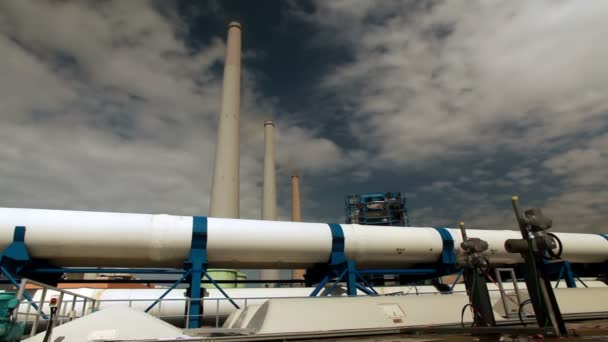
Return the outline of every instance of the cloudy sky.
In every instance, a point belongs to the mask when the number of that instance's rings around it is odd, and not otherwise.
[[[238,19],[243,25],[243,95],[241,115],[241,217],[260,218],[263,121],[271,118],[277,121],[280,217],[289,218],[289,173],[297,168],[302,176],[304,220],[344,222],[343,201],[347,193],[402,191],[408,198],[414,226],[451,225],[464,218],[472,228],[514,228],[509,197],[519,194],[525,207],[540,206],[554,219],[556,230],[604,232],[608,214],[608,47],[604,44],[608,31],[608,1],[393,1],[389,0],[156,2],[152,1],[33,1],[9,0],[0,2],[0,206],[197,215],[206,215],[208,211],[227,22]]]

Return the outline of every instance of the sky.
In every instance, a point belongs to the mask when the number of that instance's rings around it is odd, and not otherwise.
[[[241,122],[241,218],[261,218],[263,121],[272,118],[277,124],[277,158],[280,219],[290,220],[290,174],[296,169],[301,176],[303,220],[311,222],[344,222],[344,196],[352,193],[400,191],[407,197],[413,226],[455,226],[462,219],[473,229],[516,229],[510,205],[511,195],[520,195],[523,207],[540,207],[553,219],[555,231],[605,232],[608,213],[608,47],[604,42],[608,32],[608,2],[564,0],[444,1],[341,0],[323,1],[31,1],[9,0],[0,3],[0,206],[189,215],[208,214],[227,23],[235,19],[243,24],[243,60]]]

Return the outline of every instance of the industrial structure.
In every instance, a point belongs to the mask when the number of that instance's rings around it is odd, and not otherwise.
[[[209,212],[210,216],[217,217],[236,218],[240,217],[239,197],[240,193],[240,154],[239,140],[240,104],[241,51],[241,24],[232,21],[228,26],[228,36],[226,46],[226,53],[221,103],[221,109],[218,122],[217,138],[210,204]]]
[[[468,258],[459,229],[418,227],[403,228],[397,227],[245,220],[203,217],[6,208],[0,208],[0,264],[3,275],[17,286],[16,277],[26,277],[40,279],[52,284],[60,281],[60,274],[68,272],[100,272],[99,266],[106,272],[181,274],[180,280],[164,294],[170,293],[179,283],[186,281],[189,285],[187,292],[188,297],[189,327],[198,327],[201,322],[202,307],[201,278],[206,275],[209,267],[219,268],[284,269],[307,268],[307,280],[317,285],[310,295],[316,296],[324,291],[326,284],[334,283],[329,292],[340,282],[344,282],[346,294],[355,295],[360,291],[366,294],[378,293],[363,280],[363,274],[396,274],[408,276],[412,280],[433,278],[457,272]],[[605,265],[608,260],[608,235],[567,233],[553,233],[549,236],[559,242],[558,252],[560,264],[594,264]],[[520,244],[513,242],[523,236],[519,231],[503,230],[467,230],[467,235],[484,240],[489,248],[481,252],[493,268],[524,263],[526,258],[515,252]],[[221,294],[231,301],[228,295],[216,281],[211,280]],[[548,235],[543,235],[539,241],[545,241]],[[552,267],[559,265],[554,261]]]
[[[345,205],[346,223],[351,224],[388,226],[409,226],[410,224],[406,198],[399,192],[388,192],[384,193],[351,194],[345,197]]]
[[[276,186],[275,153],[274,122],[269,120],[264,122],[264,155],[263,178],[262,211],[262,220],[277,221],[277,195]],[[280,273],[278,269],[261,269],[260,279],[262,280],[277,281],[280,277]],[[272,287],[276,286],[276,283],[270,282],[263,284],[266,287]]]
[[[299,176],[292,175],[292,222],[277,221],[274,126],[270,121],[264,122],[265,144],[262,220],[239,220],[239,144],[241,25],[233,22],[229,24],[222,96],[209,216],[187,216],[13,208],[0,208],[0,274],[19,291],[0,298],[0,338],[11,342],[25,328],[32,336],[42,329],[50,336],[56,323],[70,322],[60,327],[62,340],[67,334],[65,326],[81,321],[95,331],[94,318],[115,313],[122,322],[133,316],[133,309],[156,314],[177,325],[211,334],[226,334],[237,340],[263,339],[266,335],[280,339],[287,334],[339,336],[418,329],[472,325],[475,332],[496,334],[499,323],[512,324],[535,321],[537,326],[520,331],[560,336],[568,334],[564,326],[564,319],[608,317],[608,301],[596,300],[607,296],[608,234],[548,233],[553,223],[538,209],[520,211],[517,197],[511,199],[519,230],[499,230],[434,227],[401,227],[409,224],[405,198],[399,193],[366,194],[346,198],[347,224],[301,222]],[[55,287],[66,273],[113,273],[171,275],[178,277],[170,287],[159,289],[109,289],[101,293],[90,289],[64,290]],[[225,288],[224,283],[241,283],[242,275],[230,269],[260,269],[273,271],[264,273],[261,284],[277,278],[276,269],[293,270],[293,278],[305,276],[308,288]],[[454,273],[465,278],[465,285],[456,282],[446,289],[429,286],[418,286],[377,288],[365,280],[370,275],[393,275],[410,284]],[[90,340],[126,340],[105,321],[102,330],[79,334]],[[222,330],[202,330],[212,312],[216,327],[225,319]],[[506,269],[511,276],[512,285],[503,284],[500,276]],[[523,281],[515,276],[514,267],[523,267]],[[136,322],[151,321],[151,317],[138,313]],[[576,276],[585,274],[594,278],[585,282]],[[563,278],[568,289],[555,289]],[[117,305],[131,307],[124,311],[108,307]],[[430,316],[426,309],[442,307]],[[43,341],[40,335],[30,341]],[[407,295],[414,288],[417,295]]]
[[[294,222],[302,222],[301,207],[300,182],[300,177],[298,171],[293,171],[291,178],[291,198],[292,220]],[[304,280],[306,271],[305,269],[292,269],[292,280]]]

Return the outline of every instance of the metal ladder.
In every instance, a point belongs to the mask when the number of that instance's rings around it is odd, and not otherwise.
[[[518,318],[518,313],[522,303],[521,295],[520,290],[517,283],[517,279],[513,268],[496,268],[495,272],[497,284],[498,285],[505,314],[504,317],[507,318]],[[514,289],[517,300],[517,308],[512,308],[509,304],[513,301],[511,297],[507,294],[504,288],[503,283],[501,276],[501,272],[508,272],[510,276]]]

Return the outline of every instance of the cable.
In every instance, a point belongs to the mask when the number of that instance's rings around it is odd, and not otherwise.
[[[523,319],[522,312],[523,307],[527,304],[530,303],[531,305],[532,301],[531,299],[527,299],[519,305],[518,314],[519,319],[521,323],[525,328],[526,324]]]
[[[555,234],[551,233],[547,233],[547,235],[551,236],[556,242],[558,247],[558,251],[557,253],[552,250],[554,249],[547,249],[547,251],[549,255],[552,259],[560,259],[562,255],[563,251],[563,246],[562,242]]]
[[[466,308],[470,306],[472,309],[473,307],[474,306],[470,303],[469,303],[464,306],[463,307],[461,311],[461,327],[465,328],[464,323],[464,314],[466,310]]]
[[[464,306],[461,311],[461,325],[464,329],[464,314],[467,308],[470,307],[473,314],[473,321],[470,327],[481,326],[481,325],[488,326],[486,320],[478,308],[475,307],[471,302],[475,292],[476,285],[477,279],[477,275],[473,275],[473,279],[471,289],[469,296],[469,303]],[[477,272],[477,270],[472,270],[473,272]]]

